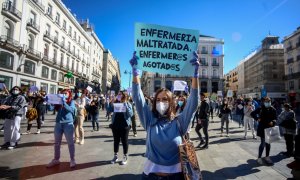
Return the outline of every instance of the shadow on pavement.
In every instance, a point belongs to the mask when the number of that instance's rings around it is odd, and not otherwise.
[[[61,162],[60,165],[56,166],[52,168],[46,168],[46,165],[37,165],[19,168],[13,169],[8,168],[10,167],[4,166],[0,166],[0,178],[11,179],[11,180],[18,179],[22,180],[34,178],[39,178],[47,176],[53,174],[61,173],[70,171],[74,171],[82,169],[84,169],[92,167],[105,165],[110,164],[110,161],[94,161],[96,162],[91,162],[87,163],[77,164],[75,168],[71,169],[69,166],[69,162]]]
[[[29,143],[24,143],[18,144],[18,148],[30,147],[37,146],[54,146],[54,143],[39,142],[27,142]],[[62,146],[64,144],[66,144],[66,142],[62,142]]]
[[[201,171],[202,173],[203,179],[211,179],[209,180],[218,179],[236,179],[239,177],[241,177],[256,173],[260,171],[259,169],[256,169],[257,166],[258,168],[256,160],[251,159],[247,161],[247,164],[243,164],[239,165],[236,167],[227,167],[220,169],[216,170],[215,172],[205,171],[206,170]]]
[[[113,136],[106,135],[102,135],[96,136],[98,135],[94,136],[86,136],[83,138],[88,139],[93,139],[106,138],[113,138]]]
[[[142,176],[143,175],[129,174],[118,174],[120,175],[116,175],[109,177],[104,178],[100,178],[92,179],[93,180],[103,180],[105,179],[114,180],[124,179],[128,180],[126,179],[131,180],[140,180]]]

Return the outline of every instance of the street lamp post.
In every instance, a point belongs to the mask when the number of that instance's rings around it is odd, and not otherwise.
[[[129,89],[131,86],[131,76],[132,72],[130,71],[125,70],[124,73],[125,74],[129,74]]]

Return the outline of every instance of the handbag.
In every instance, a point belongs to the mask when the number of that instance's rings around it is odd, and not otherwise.
[[[179,154],[182,170],[185,180],[197,180],[202,179],[202,177],[199,164],[198,163],[197,157],[193,143],[188,139],[187,140],[183,134],[180,123],[177,119],[176,121],[177,121],[178,130],[179,129],[182,140],[182,144],[179,145]]]
[[[275,126],[273,127],[267,128],[264,130],[265,134],[265,142],[269,144],[273,143],[274,142],[279,141],[281,138],[279,128],[279,126]]]
[[[222,118],[222,114],[220,112],[218,115],[219,118]]]

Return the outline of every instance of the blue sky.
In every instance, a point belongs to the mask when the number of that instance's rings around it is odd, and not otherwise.
[[[290,34],[300,26],[300,15],[299,10],[300,4],[300,0],[107,0],[63,0],[67,7],[80,19],[89,18],[90,22],[94,24],[96,33],[106,48],[110,49],[113,54],[120,62],[122,82],[122,88],[128,88],[129,75],[124,74],[124,70],[132,70],[128,62],[131,57],[134,50],[134,23],[139,22],[163,25],[198,30],[202,34],[208,35],[224,39],[225,42],[224,73],[228,72],[232,69],[237,66],[238,62],[251,52],[253,49],[261,44],[261,40],[268,34],[279,36],[281,41],[283,37]]]

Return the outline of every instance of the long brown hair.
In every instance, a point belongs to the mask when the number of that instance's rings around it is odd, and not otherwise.
[[[166,117],[172,121],[175,116],[174,112],[175,110],[175,105],[172,92],[165,88],[160,88],[162,89],[157,90],[155,94],[155,96],[152,103],[152,111],[155,115],[157,118],[159,114],[157,110],[156,109],[156,101],[157,97],[161,92],[165,92],[167,95],[168,99],[169,107],[166,113]]]

